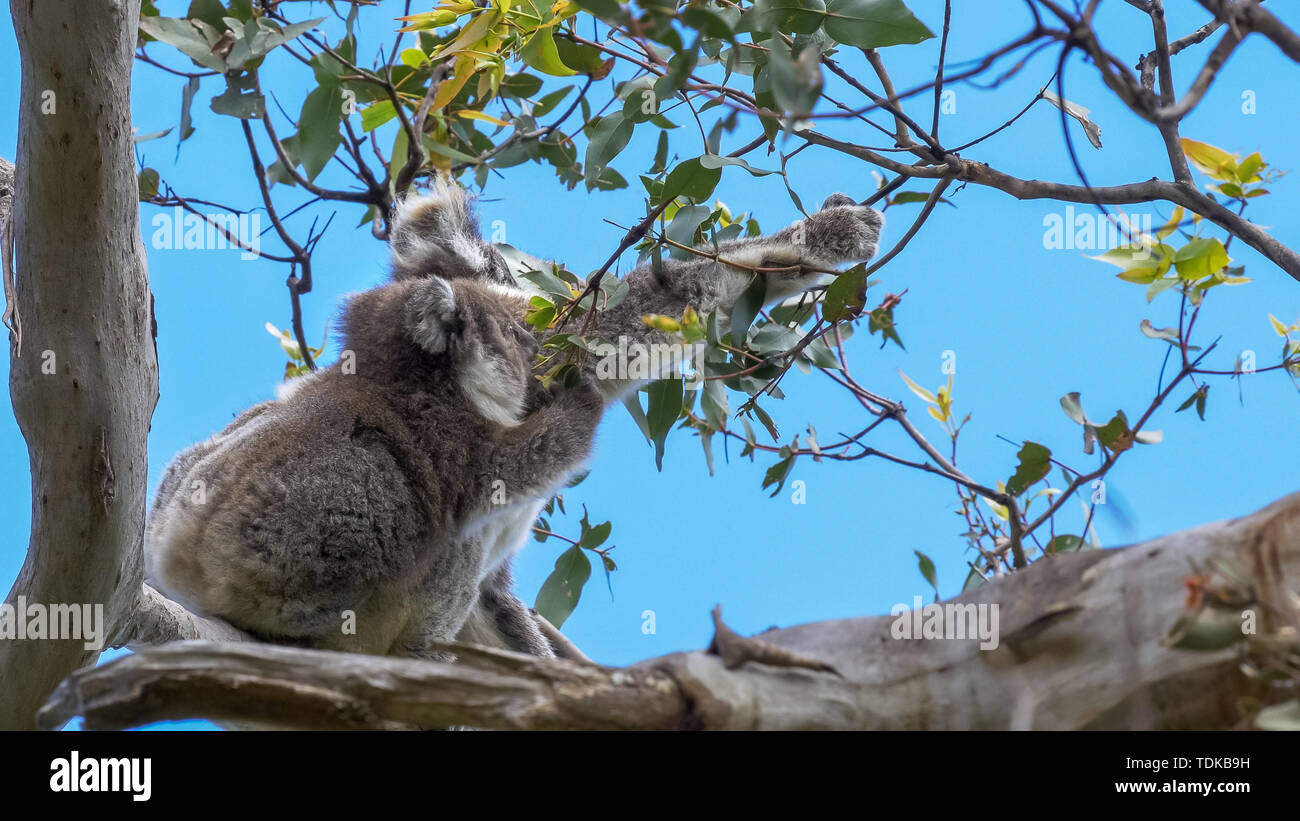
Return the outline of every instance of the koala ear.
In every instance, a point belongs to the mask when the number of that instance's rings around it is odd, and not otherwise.
[[[454,290],[450,282],[440,277],[431,277],[421,282],[409,299],[407,307],[407,327],[413,341],[428,353],[438,355],[448,351],[454,339],[463,330],[463,324]]]
[[[820,210],[825,210],[836,207],[852,206],[856,206],[857,202],[852,198],[842,193],[834,193],[828,197],[822,205]]]

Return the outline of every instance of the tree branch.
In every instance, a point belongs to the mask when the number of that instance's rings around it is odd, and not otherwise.
[[[177,643],[76,672],[61,685],[40,713],[42,726],[52,727],[80,714],[89,729],[113,729],[184,717],[252,721],[297,728],[336,729],[467,726],[501,729],[1201,729],[1238,727],[1251,718],[1241,705],[1252,699],[1264,704],[1291,696],[1241,672],[1242,655],[1234,649],[1195,651],[1172,648],[1166,638],[1202,610],[1185,605],[1188,568],[1235,567],[1248,578],[1250,601],[1226,614],[1232,620],[1251,609],[1259,620],[1262,646],[1243,638],[1238,648],[1253,653],[1297,620],[1287,592],[1300,576],[1300,494],[1293,494],[1247,517],[1197,527],[1124,549],[1052,556],[1023,571],[971,590],[948,603],[996,609],[995,648],[982,639],[918,641],[894,638],[898,616],[884,616],[823,622],[764,632],[762,643],[836,672],[762,661],[743,660],[731,670],[718,655],[702,651],[672,654],[618,669],[449,644],[455,664],[384,658],[255,644]]]

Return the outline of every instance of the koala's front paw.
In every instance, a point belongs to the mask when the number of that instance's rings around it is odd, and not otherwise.
[[[859,205],[847,195],[836,193],[827,198],[821,209],[807,218],[804,226],[805,240],[812,253],[831,264],[871,259],[876,253],[879,236],[884,224],[884,215],[871,208]]]
[[[556,380],[550,384],[550,404],[559,406],[569,411],[589,412],[594,410],[597,414],[603,410],[604,404],[603,396],[592,379],[579,371],[575,380],[568,384],[563,380]]]

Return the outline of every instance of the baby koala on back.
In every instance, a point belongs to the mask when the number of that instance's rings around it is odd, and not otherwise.
[[[179,455],[165,475],[147,528],[148,577],[165,593],[198,612],[214,615],[268,640],[369,653],[443,657],[426,645],[454,640],[469,618],[483,580],[508,571],[509,558],[524,542],[538,507],[566,484],[588,457],[603,400],[588,382],[547,392],[530,373],[538,343],[522,321],[527,297],[480,280],[430,276],[396,281],[353,297],[344,311],[341,334],[347,370],[338,364],[302,379],[286,397],[250,408],[221,433]]]

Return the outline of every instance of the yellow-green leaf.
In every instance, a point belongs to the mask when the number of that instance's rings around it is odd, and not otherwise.
[[[553,36],[553,31],[549,28],[538,29],[524,46],[520,54],[521,59],[529,66],[549,75],[556,76],[570,76],[578,73],[561,62]]]
[[[1281,337],[1285,338],[1288,334],[1287,326],[1270,313],[1269,315],[1269,319],[1274,331]]]
[[[1182,206],[1177,206],[1174,210],[1169,221],[1158,230],[1156,234],[1157,238],[1162,241],[1174,232],[1182,220],[1185,210]]]
[[[1199,237],[1190,241],[1175,253],[1174,262],[1180,277],[1191,280],[1198,280],[1211,275],[1223,269],[1230,261],[1225,248],[1217,238],[1207,237]]]
[[[501,126],[508,126],[507,122],[479,111],[468,109],[464,109],[456,112],[456,116],[464,118],[485,121]]]
[[[928,402],[934,404],[938,403],[937,397],[929,391],[921,387],[899,370],[898,372],[911,391],[919,397]]]
[[[1237,166],[1237,161],[1232,155],[1221,149],[1209,144],[1187,138],[1181,138],[1183,149],[1189,161],[1204,173],[1216,179],[1225,180],[1230,179]]]

